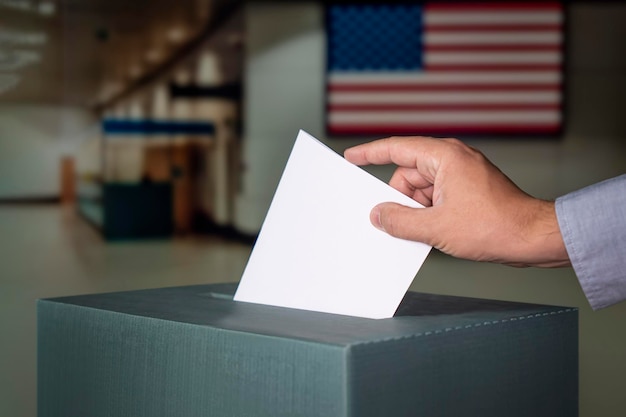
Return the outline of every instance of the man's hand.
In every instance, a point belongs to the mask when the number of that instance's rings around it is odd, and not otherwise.
[[[367,143],[345,150],[346,160],[358,165],[393,163],[398,166],[390,181],[390,185],[424,205],[425,209],[415,209],[392,203],[382,203],[371,210],[371,221],[375,226],[396,237],[423,242],[453,256],[472,260],[502,263],[518,266],[538,266],[549,267],[569,265],[569,259],[560,232],[553,202],[536,199],[523,192],[480,152],[455,139],[438,139],[422,137],[395,137]]]

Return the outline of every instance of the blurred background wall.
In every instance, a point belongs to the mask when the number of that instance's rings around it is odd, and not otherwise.
[[[49,198],[58,198],[60,192],[59,171],[59,162],[62,157],[73,155],[81,142],[91,135],[97,134],[96,116],[86,108],[35,104],[0,104],[0,153],[2,160],[0,164],[0,199]]]
[[[479,148],[527,192],[542,198],[552,198],[594,182],[623,172],[626,161],[626,121],[622,113],[626,103],[626,57],[622,52],[626,46],[626,6],[616,2],[573,2],[568,5],[566,84],[566,119],[564,136],[560,139],[510,138],[468,139],[470,144]],[[244,187],[238,224],[243,228],[256,229],[262,220],[298,129],[305,129],[338,151],[371,138],[341,139],[326,137],[324,123],[325,59],[324,8],[316,2],[300,2],[291,6],[280,2],[251,4],[246,9],[247,39],[245,81],[247,90],[245,105],[246,146],[244,150],[244,160],[248,169],[244,174]],[[367,168],[383,179],[391,176],[392,168]]]

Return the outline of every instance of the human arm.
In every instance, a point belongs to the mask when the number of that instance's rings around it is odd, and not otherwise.
[[[344,155],[347,160],[358,165],[393,163],[398,166],[390,181],[390,185],[424,205],[424,209],[415,209],[392,203],[382,203],[371,210],[371,221],[377,227],[396,237],[424,242],[452,256],[479,261],[487,261],[520,266],[538,266],[549,267],[570,265],[569,259],[560,231],[553,202],[536,199],[523,192],[480,152],[455,139],[437,139],[421,137],[400,137],[385,139],[364,144],[346,150]]]

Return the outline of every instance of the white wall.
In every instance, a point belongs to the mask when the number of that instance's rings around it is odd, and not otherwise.
[[[243,164],[242,191],[236,203],[235,226],[245,232],[255,233],[259,230],[297,133],[302,128],[321,139],[323,112],[323,86],[324,68],[321,17],[316,6],[307,4],[291,5],[287,4],[267,5],[251,3],[246,8],[246,50],[245,79]]]
[[[567,119],[565,136],[560,140],[508,139],[471,140],[470,144],[479,148],[527,192],[542,198],[552,198],[605,178],[626,172],[626,16],[626,5],[615,2],[599,4],[577,2],[569,5],[567,83]],[[247,41],[244,164],[242,188],[238,201],[236,224],[241,231],[258,232],[298,130],[302,127],[340,152],[357,141],[324,137],[324,82],[325,44],[322,7],[313,1],[296,3],[257,3],[246,6]],[[411,288],[419,291],[580,307],[580,379],[581,416],[620,416],[626,408],[626,398],[621,387],[626,386],[626,328],[623,324],[626,316],[626,302],[599,312],[591,312],[572,269],[521,269],[458,260],[433,252]],[[374,174],[385,180],[391,175],[392,168],[371,168]]]
[[[0,199],[55,197],[59,195],[60,187],[59,169],[61,157],[71,155],[78,146],[79,141],[93,134],[95,121],[87,111],[80,109],[51,106],[9,105],[1,104],[0,109]]]

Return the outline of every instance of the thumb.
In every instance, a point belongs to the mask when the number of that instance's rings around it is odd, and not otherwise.
[[[403,239],[421,242],[433,245],[434,238],[432,229],[432,225],[437,223],[433,221],[433,208],[413,208],[394,203],[381,203],[373,208],[370,214],[370,220],[374,226],[392,236]]]

